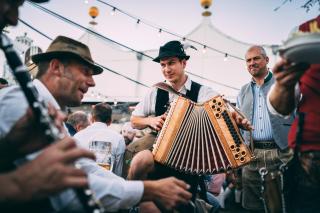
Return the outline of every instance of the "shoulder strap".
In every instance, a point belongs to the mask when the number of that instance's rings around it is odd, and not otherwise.
[[[165,113],[166,112],[169,99],[169,93],[166,91],[158,88],[157,91],[156,101],[155,108],[155,112],[156,116],[159,116]]]
[[[195,102],[197,102],[200,89],[201,85],[199,83],[192,81],[191,88],[191,89],[187,91],[186,96],[190,99]]]

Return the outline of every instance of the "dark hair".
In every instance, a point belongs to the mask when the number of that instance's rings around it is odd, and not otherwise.
[[[42,61],[38,63],[38,71],[36,75],[37,80],[38,79],[42,77],[46,72],[48,69],[49,65],[49,61]]]
[[[99,103],[94,106],[91,113],[92,113],[93,118],[97,121],[104,122],[102,123],[107,123],[111,122],[112,118],[112,110],[111,106],[105,103]]]
[[[2,78],[0,78],[0,84],[8,84],[8,81],[6,79]]]

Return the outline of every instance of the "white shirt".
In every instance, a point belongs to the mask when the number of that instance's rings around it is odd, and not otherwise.
[[[146,116],[154,115],[155,113],[155,108],[157,92],[157,88],[152,88],[144,97],[144,99],[136,106],[134,111],[132,113],[133,116],[148,117]],[[198,98],[198,102],[204,102],[213,97],[218,95],[218,93],[210,88],[211,87],[203,86],[203,84],[200,88]],[[191,90],[191,86],[192,82],[190,78],[187,75],[187,79],[185,83],[182,87],[178,92],[185,94],[187,93],[187,90]],[[178,97],[176,94],[169,93],[169,102],[171,102]],[[165,82],[168,83],[170,86],[170,82]]]
[[[107,211],[111,212],[132,207],[140,201],[142,197],[144,188],[142,181],[127,181],[111,172],[104,169],[97,165],[95,161],[88,159],[81,159],[77,162],[82,166],[82,168],[88,175],[89,187],[100,201]],[[5,88],[0,91],[0,138],[5,136],[10,130],[13,125],[25,114],[28,107],[27,101],[20,88],[16,86]],[[73,206],[79,206],[75,194],[70,190],[65,190],[57,195],[50,197],[51,202],[56,211],[76,208]],[[40,95],[46,102],[49,102],[58,109],[61,109],[55,99],[43,84],[37,80],[34,80],[34,84]]]
[[[120,176],[122,175],[123,160],[125,149],[125,142],[123,136],[108,127],[105,123],[99,122],[94,122],[94,123],[82,130],[75,134],[74,137],[79,145],[80,146],[91,151],[95,153],[96,157],[96,163],[101,164],[108,166],[108,168],[117,175]]]

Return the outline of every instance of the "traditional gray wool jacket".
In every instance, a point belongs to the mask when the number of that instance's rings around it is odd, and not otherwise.
[[[275,142],[281,150],[287,148],[288,144],[288,134],[291,124],[294,118],[293,115],[286,119],[271,114],[268,109],[268,113],[270,120],[271,124],[273,133],[273,138]],[[250,122],[253,123],[254,102],[253,99],[253,82],[249,82],[249,83],[244,85],[241,89],[239,94],[237,98],[237,104],[239,108],[245,115]],[[270,73],[268,77],[266,78],[264,83],[261,87],[265,101],[267,97],[268,92],[275,81],[271,73]],[[249,143],[250,137],[249,131],[243,131],[243,136],[246,142]]]

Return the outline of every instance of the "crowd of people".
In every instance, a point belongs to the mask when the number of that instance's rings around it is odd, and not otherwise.
[[[320,207],[320,198],[317,194],[320,184],[320,146],[319,142],[320,126],[319,98],[320,94],[320,67],[316,64],[295,63],[283,58],[270,71],[268,67],[269,59],[263,47],[258,45],[251,46],[244,56],[248,71],[253,78],[240,89],[236,104],[239,110],[230,110],[232,118],[240,130],[246,144],[250,146],[255,157],[250,163],[235,171],[212,175],[187,174],[154,161],[152,150],[158,133],[163,128],[170,103],[181,95],[195,102],[204,102],[220,94],[210,88],[193,81],[185,72],[189,58],[180,41],[170,41],[160,47],[159,53],[154,62],[159,63],[165,82],[174,93],[157,88],[152,88],[135,108],[128,123],[124,124],[121,134],[110,128],[112,121],[112,107],[104,102],[93,106],[90,113],[79,111],[71,113],[67,116],[64,112],[69,108],[79,106],[88,89],[95,86],[93,75],[100,75],[104,70],[95,63],[87,46],[69,37],[59,36],[51,42],[46,52],[32,55],[32,60],[39,67],[33,83],[38,93],[46,104],[51,122],[59,131],[59,139],[51,143],[33,108],[27,101],[25,92],[18,86],[9,85],[5,79],[0,78],[0,212],[86,212],[86,203],[79,197],[78,190],[90,189],[101,210],[107,212],[125,211],[130,212],[217,212],[225,207],[227,197],[234,191],[234,201],[246,212],[316,212]],[[2,0],[0,4],[0,27],[1,33],[6,25],[16,25],[18,20],[18,10],[25,0]],[[269,191],[271,183],[266,181],[269,175],[275,175],[277,180],[279,173],[283,180],[276,191]],[[311,25],[320,26],[320,16],[299,26],[298,30],[302,32],[311,32]],[[137,139],[137,131],[150,127],[152,131]],[[38,4],[49,0],[30,0]]]

